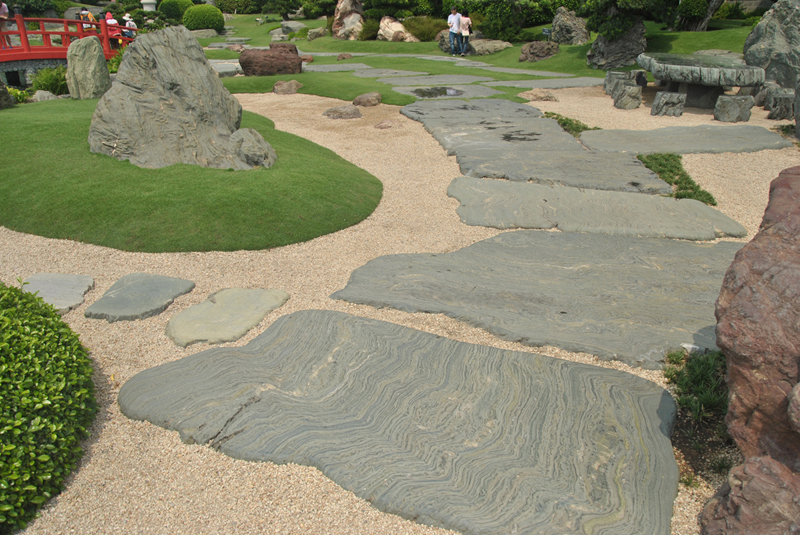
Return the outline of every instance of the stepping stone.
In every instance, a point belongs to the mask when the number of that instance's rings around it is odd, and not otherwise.
[[[544,184],[557,184],[586,188],[658,194],[669,194],[673,189],[631,154],[615,154],[589,151],[577,140],[561,128],[555,120],[543,118],[539,110],[531,106],[498,99],[471,102],[430,100],[413,103],[402,108],[401,113],[424,124],[426,128],[450,155],[456,155],[462,173],[467,176],[505,179],[517,181],[531,181]]]
[[[94,282],[91,276],[72,274],[50,273],[39,273],[31,276],[24,281],[26,283],[23,288],[26,292],[35,293],[47,303],[53,306],[60,316],[84,303],[84,295],[90,290],[94,288]]]
[[[218,74],[220,78],[237,76],[235,75],[239,74],[243,74],[243,70],[237,61],[236,63],[220,63],[212,64],[211,66],[214,70]]]
[[[225,39],[225,42],[229,44],[240,44],[245,43],[251,40],[251,38],[247,37],[230,37]]]
[[[212,49],[225,49],[231,43],[221,42],[214,42],[216,43],[211,43],[207,45],[207,48]]]
[[[718,125],[700,125],[692,127],[674,126],[645,131],[625,130],[596,130],[583,132],[580,138],[582,143],[593,150],[638,153],[642,154],[655,153],[677,153],[681,154],[739,152],[753,152],[780,149],[793,146],[791,141],[762,127],[751,125],[726,126]]]
[[[273,289],[249,289],[231,288],[221,290],[210,295],[203,303],[193,306],[174,316],[167,324],[166,335],[178,345],[184,347],[197,342],[218,343],[235,341],[261,322],[267,314],[283,305],[290,297],[285,291]]]
[[[478,85],[448,85],[446,86],[401,87],[393,87],[392,90],[398,93],[409,95],[424,100],[485,98],[493,95],[502,94],[502,92],[486,87]]]
[[[97,301],[86,309],[85,314],[86,318],[105,319],[109,322],[137,320],[157,315],[164,311],[173,301],[177,297],[191,291],[195,286],[194,282],[178,278],[142,273],[133,273],[121,278]]]
[[[525,88],[555,89],[577,87],[586,87],[601,86],[605,83],[603,78],[585,77],[575,77],[571,78],[550,79],[536,80],[500,81],[487,82],[483,85]],[[532,70],[530,74],[535,74]]]
[[[409,71],[389,69],[383,69],[369,68],[371,69],[357,70],[352,75],[362,78],[375,78],[395,76],[417,76],[426,75],[429,73],[417,71]]]
[[[463,222],[470,225],[500,228],[558,229],[564,232],[585,232],[647,237],[673,238],[699,241],[727,237],[745,237],[748,231],[740,224],[702,202],[691,199],[679,199],[633,193],[617,192],[463,177],[452,180],[447,194],[459,200],[462,205],[456,210]]]
[[[475,534],[514,532],[573,534],[594,533],[599,525],[605,535],[669,535],[673,501],[677,493],[678,471],[669,438],[677,410],[671,396],[656,384],[623,372],[542,356],[463,343],[400,326],[337,312],[308,310],[284,316],[243,348],[214,348],[139,373],[124,384],[119,393],[119,406],[126,416],[178,431],[184,443],[206,444],[236,459],[315,466],[339,485],[384,511],[425,524]]]
[[[477,82],[490,81],[493,79],[487,77],[468,75],[430,75],[426,76],[404,76],[396,77],[378,78],[377,81],[395,86],[441,86],[464,85],[471,84]]]
[[[574,74],[569,74],[546,71],[540,71],[524,69],[513,68],[495,67],[486,65],[483,69],[492,72],[498,72],[512,74],[522,74],[526,75],[547,77],[562,78],[567,78],[574,77]]]
[[[408,312],[441,313],[485,329],[499,337],[533,346],[551,345],[575,352],[584,352],[650,369],[660,369],[665,352],[688,342],[702,348],[716,348],[714,305],[725,273],[741,243],[699,244],[681,241],[598,234],[558,233],[528,230],[505,233],[449,254],[402,254],[379,257],[354,271],[346,287],[331,297],[380,308],[389,307]]]
[[[338,63],[336,64],[326,64],[322,65],[308,64],[303,64],[303,72],[341,72],[362,70],[371,68],[370,66],[362,63]]]

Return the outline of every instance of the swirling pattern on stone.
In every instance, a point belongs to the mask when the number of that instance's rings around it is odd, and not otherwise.
[[[765,70],[760,67],[747,65],[742,59],[726,56],[695,55],[666,53],[639,54],[636,61],[644,69],[651,72],[655,79],[711,86],[758,86],[763,84],[765,80]]]
[[[122,387],[118,400],[124,415],[180,432],[183,441],[205,443],[231,456],[246,460],[311,465],[381,510],[427,524],[459,530],[467,534],[668,534],[678,474],[669,438],[676,408],[667,391],[632,374],[540,356],[462,343],[388,323],[327,311],[303,311],[282,317],[244,348],[215,348],[139,373]]]
[[[661,368],[665,352],[688,343],[704,348],[716,348],[714,305],[726,270],[741,244],[726,242],[710,245],[681,241],[600,234],[558,233],[525,230],[505,233],[451,253],[379,256],[353,272],[347,286],[331,297],[377,307],[390,307],[409,312],[442,313],[485,329],[501,337],[533,346],[551,345],[572,351],[581,351],[651,369]]]

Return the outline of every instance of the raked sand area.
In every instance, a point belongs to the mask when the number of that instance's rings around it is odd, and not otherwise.
[[[665,386],[661,374],[552,348],[532,348],[505,341],[442,315],[412,314],[351,304],[328,297],[345,286],[352,271],[378,256],[397,253],[450,252],[498,234],[499,230],[463,225],[456,213],[458,202],[445,194],[452,179],[460,175],[457,164],[419,124],[399,114],[398,106],[362,107],[363,118],[356,120],[330,120],[321,113],[342,102],[310,95],[237,95],[245,109],[270,117],[277,127],[329,148],[379,178],[385,186],[382,201],[370,218],[353,227],[306,242],[268,251],[156,254],[130,253],[68,241],[40,238],[0,228],[0,280],[9,284],[41,271],[92,275],[96,284],[83,305],[63,316],[92,353],[100,409],[81,462],[62,493],[49,503],[24,533],[360,533],[446,533],[377,511],[312,468],[237,461],[204,446],[182,444],[176,433],[122,416],[116,401],[120,385],[140,371],[207,349],[205,343],[179,348],[164,333],[168,319],[224,287],[275,288],[289,292],[291,299],[233,345],[243,346],[281,316],[304,309],[328,309],[387,321],[462,341],[543,354],[627,371]],[[717,198],[720,210],[744,225],[753,238],[766,206],[769,183],[784,168],[800,165],[800,152],[795,148],[755,153],[683,156],[685,167],[695,180]],[[84,311],[120,277],[137,271],[190,279],[198,285],[160,315],[140,321],[111,323],[84,318]],[[650,116],[648,107],[628,111],[616,110],[601,88],[551,90],[560,101],[531,103],[543,111],[554,111],[602,128],[650,129],[665,126],[713,123],[712,114],[688,111],[680,118]],[[692,488],[681,485],[672,523],[672,534],[698,534],[697,516],[720,479]],[[754,109],[750,125],[775,126],[762,109]],[[374,126],[386,120],[392,127],[380,129]]]

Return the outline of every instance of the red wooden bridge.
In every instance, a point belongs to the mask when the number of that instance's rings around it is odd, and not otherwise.
[[[134,38],[126,37],[121,32],[137,30],[117,25],[109,25],[103,18],[98,22],[90,22],[78,20],[43,18],[31,18],[16,14],[14,19],[9,19],[9,24],[12,20],[16,20],[17,30],[0,32],[0,45],[6,46],[5,35],[20,37],[21,46],[10,48],[0,48],[0,62],[45,59],[66,59],[69,45],[72,41],[91,36],[96,36],[100,39],[106,59],[113,57],[119,48],[131,42]],[[39,30],[28,30],[26,23],[38,22]],[[42,43],[31,44],[30,36],[41,36]],[[59,29],[44,29],[46,25],[60,25]],[[52,38],[55,36],[60,36],[60,43]]]

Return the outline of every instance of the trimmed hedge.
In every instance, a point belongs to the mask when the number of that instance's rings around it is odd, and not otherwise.
[[[163,0],[159,6],[158,11],[168,18],[180,21],[187,10],[195,4],[190,0]]]
[[[206,4],[191,6],[185,12],[183,16],[183,24],[188,30],[212,29],[218,32],[223,32],[225,23],[223,14],[217,7]]]
[[[60,318],[54,308],[32,294],[0,283],[0,533],[9,533],[18,528],[24,528],[42,504],[62,490],[64,482],[82,453],[79,442],[85,436],[96,412],[91,360],[78,338]]]

